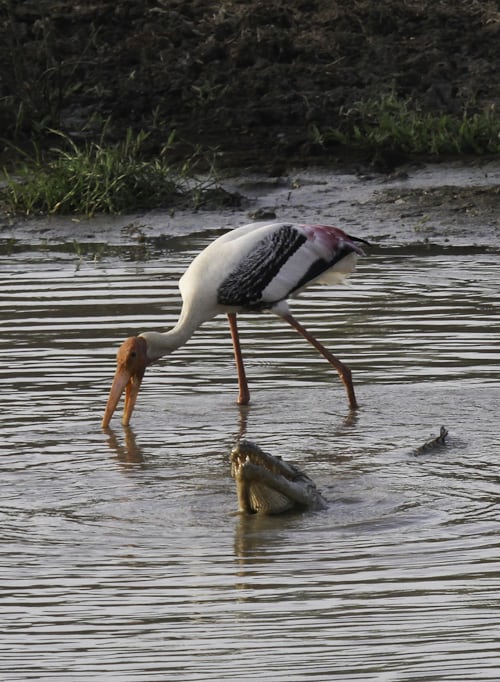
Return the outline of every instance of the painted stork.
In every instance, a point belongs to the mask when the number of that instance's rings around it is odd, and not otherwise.
[[[284,222],[270,224],[254,223],[229,231],[212,242],[195,258],[179,281],[183,304],[177,324],[167,332],[148,332],[126,339],[118,350],[117,367],[102,422],[102,427],[107,428],[123,392],[125,396],[122,425],[129,424],[146,367],[183,345],[202,323],[221,313],[227,314],[234,350],[239,386],[238,405],[248,404],[250,398],[240,346],[236,315],[240,312],[269,310],[284,319],[318,350],[337,371],[346,388],[350,409],[357,409],[357,404],[350,370],[330,352],[291,315],[286,298],[297,295],[313,283],[340,283],[353,271],[359,255],[364,255],[359,243],[368,243],[362,239],[348,235],[338,228],[321,225],[306,225]]]

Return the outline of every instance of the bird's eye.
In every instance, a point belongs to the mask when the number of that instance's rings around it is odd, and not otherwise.
[[[136,351],[132,351],[130,355],[133,358],[135,358],[137,355]]]

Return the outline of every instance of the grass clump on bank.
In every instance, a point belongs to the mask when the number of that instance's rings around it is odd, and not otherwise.
[[[91,216],[97,213],[125,213],[140,209],[169,208],[187,200],[195,209],[203,203],[205,193],[213,190],[214,180],[202,181],[196,179],[194,173],[195,155],[179,168],[169,162],[168,155],[173,139],[172,134],[160,154],[148,159],[144,149],[148,134],[143,131],[134,134],[129,128],[123,141],[113,144],[89,142],[80,147],[66,135],[57,131],[50,131],[61,139],[62,146],[51,149],[49,161],[42,161],[38,152],[33,158],[24,154],[24,163],[13,176],[4,171],[6,182],[1,194],[1,202],[5,210],[11,213],[36,214],[83,214]]]
[[[341,122],[338,127],[321,130],[314,128],[312,134],[314,141],[324,145],[334,143],[374,155],[388,153],[398,153],[433,156],[467,154],[491,154],[500,152],[500,118],[494,106],[480,112],[470,114],[465,110],[461,116],[424,112],[410,99],[401,99],[392,94],[388,94],[376,99],[356,103],[353,107],[341,109]]]

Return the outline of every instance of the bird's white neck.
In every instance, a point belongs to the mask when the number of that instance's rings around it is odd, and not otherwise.
[[[207,315],[196,315],[193,311],[189,311],[184,307],[177,323],[173,328],[165,332],[158,332],[154,331],[142,333],[139,335],[146,340],[147,346],[147,356],[149,361],[153,362],[164,356],[169,354],[186,343],[203,321],[207,319]]]
[[[139,335],[145,339],[147,344],[147,356],[149,361],[153,362],[164,356],[169,354],[187,342],[194,331],[176,325],[175,327],[168,331],[164,332],[146,332]]]

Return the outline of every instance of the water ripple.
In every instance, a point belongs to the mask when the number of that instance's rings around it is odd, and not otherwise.
[[[65,252],[17,252],[1,258],[0,303],[1,387],[0,575],[2,580],[2,680],[147,680],[377,680],[496,680],[500,669],[498,512],[500,471],[497,403],[500,376],[498,270],[496,254],[465,250],[381,251],[362,262],[351,287],[333,291],[317,288],[292,304],[297,316],[352,367],[362,408],[353,416],[347,411],[342,386],[320,357],[279,320],[269,316],[242,316],[241,333],[254,402],[244,411],[234,405],[236,385],[229,333],[223,317],[206,324],[184,348],[146,374],[132,429],[101,432],[99,422],[113,372],[115,347],[125,335],[174,325],[180,304],[176,281],[194,253],[209,235],[181,239],[165,253],[139,263],[114,256],[89,264]],[[326,511],[273,518],[236,515],[236,493],[229,475],[228,453],[234,440],[243,432],[267,449],[299,463],[318,482],[330,504]],[[442,423],[450,429],[448,446],[419,454],[416,447],[435,434]]]

